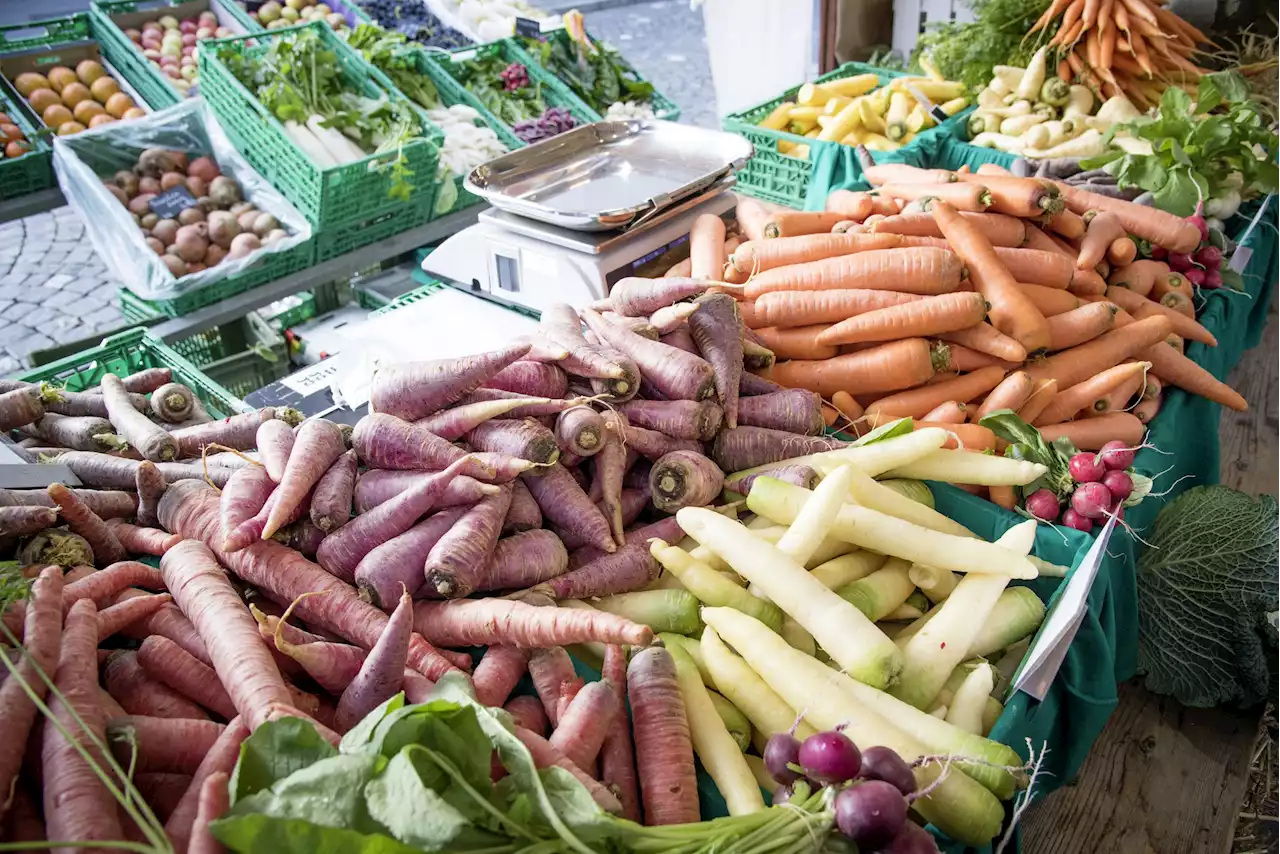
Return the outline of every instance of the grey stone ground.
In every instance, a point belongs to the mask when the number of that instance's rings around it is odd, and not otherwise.
[[[116,285],[89,243],[80,216],[68,206],[0,226],[0,376],[7,376],[27,366],[30,352],[114,331],[127,325],[113,302]],[[615,45],[654,86],[682,109],[682,121],[708,127],[718,127],[701,11],[692,11],[687,0],[661,0],[598,10],[588,14],[588,26],[594,35]]]

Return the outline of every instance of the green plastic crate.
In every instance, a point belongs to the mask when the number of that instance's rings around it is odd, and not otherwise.
[[[681,114],[680,108],[655,89],[648,102],[656,118],[671,121],[678,121]],[[553,73],[542,64],[534,44],[536,40],[529,38],[517,39],[517,43],[538,66],[549,74]],[[575,89],[570,83],[562,79],[559,81],[574,94],[590,109],[597,115],[597,120],[603,119],[604,111],[597,110],[585,94]],[[545,41],[567,41],[570,37],[565,29],[557,29],[545,34]],[[649,82],[632,65],[631,70],[635,75],[637,82]],[[595,44],[599,41],[588,35]]]
[[[413,191],[408,201],[390,197],[391,177],[384,167],[397,157],[397,151],[369,155],[358,162],[320,170],[289,138],[280,122],[235,78],[218,53],[228,49],[250,56],[266,52],[268,42],[309,29],[319,34],[327,49],[332,50],[346,82],[369,97],[403,98],[378,86],[368,73],[368,65],[323,23],[311,23],[304,26],[276,29],[247,36],[208,41],[197,54],[201,92],[232,141],[249,162],[306,216],[321,232],[357,231],[376,219],[408,211],[429,212],[435,188],[434,178],[443,136],[438,129],[422,125],[422,135],[399,149],[406,159]]]
[[[321,231],[313,237],[316,246],[314,263],[319,264],[427,223],[430,218],[436,190],[434,184],[429,191],[417,191],[412,205],[387,212],[347,228],[334,228]]]
[[[201,369],[214,381],[224,386],[235,395],[241,398],[288,375],[290,368],[287,343],[282,335],[274,330],[267,321],[255,311],[242,318],[219,329],[221,344],[233,351],[205,365]]]
[[[311,291],[305,291],[285,297],[258,311],[273,328],[282,331],[301,324],[315,317],[336,309],[347,301],[342,297],[350,295],[345,281],[335,281],[320,286]]]
[[[371,317],[380,316],[399,309],[406,305],[417,302],[432,294],[442,291],[448,286],[436,280],[430,280],[420,286],[397,297],[388,304],[371,312]]]
[[[81,13],[62,17],[33,21],[28,23],[7,25],[0,27],[0,56],[11,53],[33,51],[52,48],[70,42],[88,41],[92,38],[90,21],[87,14]]]
[[[0,75],[0,112],[7,114],[15,125],[20,128],[32,148],[25,154],[16,158],[0,158],[0,201],[22,196],[54,186],[55,180],[52,168],[52,151],[45,139],[40,135],[36,124],[28,115],[18,94],[9,88],[7,81]]]
[[[353,28],[363,23],[376,23],[354,2],[344,2],[344,0],[321,0],[334,11],[344,15],[349,25]],[[243,0],[221,0],[222,4],[243,27],[247,33],[259,32],[269,29],[252,18]]]
[[[98,346],[22,374],[19,379],[30,382],[51,382],[76,392],[99,385],[102,375],[109,372],[122,376],[148,368],[165,367],[172,369],[174,378],[191,389],[215,418],[224,418],[248,409],[236,395],[198,368],[184,356],[144,329],[136,328],[109,337]]]

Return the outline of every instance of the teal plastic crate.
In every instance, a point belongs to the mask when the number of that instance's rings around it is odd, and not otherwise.
[[[136,328],[109,337],[98,346],[22,374],[19,379],[30,382],[49,382],[76,392],[99,385],[103,374],[110,373],[123,376],[148,368],[162,367],[171,369],[175,380],[189,387],[201,401],[213,417],[221,419],[248,409],[240,398],[200,369],[185,356],[144,329]]]
[[[233,143],[254,167],[296,206],[320,232],[358,231],[383,218],[413,211],[425,216],[430,210],[435,187],[435,174],[443,133],[418,121],[421,135],[396,151],[372,154],[354,163],[321,169],[289,139],[281,123],[237,80],[222,55],[252,57],[267,51],[269,42],[307,31],[316,32],[327,49],[332,51],[347,85],[371,98],[388,97],[402,101],[404,97],[377,84],[369,74],[367,64],[322,22],[307,25],[260,32],[253,35],[207,42],[197,54],[202,93]],[[402,153],[412,174],[406,179],[413,189],[407,200],[388,195],[392,187],[389,165]]]
[[[52,187],[55,182],[52,166],[52,152],[50,146],[22,105],[22,99],[0,75],[0,109],[22,132],[31,149],[19,157],[11,158],[0,156],[0,201],[15,198]]]

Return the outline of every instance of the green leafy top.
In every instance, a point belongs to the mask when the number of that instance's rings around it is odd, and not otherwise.
[[[973,92],[978,92],[991,80],[993,66],[1000,64],[1025,66],[1038,46],[1034,39],[1024,38],[1033,24],[1049,5],[1049,0],[965,0],[977,19],[968,23],[949,22],[928,30],[920,37],[911,64],[916,65],[921,54],[926,55],[946,79],[961,81]],[[1056,27],[1052,26],[1040,35],[1047,39],[1053,35]]]
[[[1269,129],[1260,109],[1249,97],[1249,88],[1241,76],[1234,72],[1217,72],[1200,78],[1195,102],[1187,93],[1174,85],[1164,90],[1157,114],[1111,128],[1104,137],[1107,142],[1119,131],[1152,143],[1153,154],[1127,154],[1116,148],[1080,164],[1087,169],[1104,167],[1123,186],[1136,186],[1153,193],[1154,206],[1185,217],[1191,215],[1200,201],[1216,197],[1233,186],[1232,174],[1239,173],[1243,178],[1242,194],[1245,198],[1277,191],[1277,135]]]
[[[1225,486],[1205,486],[1190,489],[1171,502],[1158,516],[1150,536],[1151,545],[1140,556],[1137,567],[1140,641],[1139,662],[1148,689],[1159,694],[1170,694],[1186,706],[1205,707],[1228,703],[1251,706],[1275,695],[1274,671],[1277,643],[1274,615],[1280,605],[1277,594],[1278,527],[1276,498],[1267,495],[1255,499]]]
[[[654,92],[652,84],[640,80],[637,72],[616,49],[602,42],[593,41],[594,50],[586,50],[583,45],[566,35],[562,34],[543,41],[526,37],[521,39],[523,46],[533,52],[540,65],[553,74],[598,113],[604,114],[612,104],[619,101],[641,103],[648,103]]]
[[[541,83],[530,80],[528,85],[509,90],[505,88],[502,73],[511,64],[499,54],[477,57],[450,66],[453,76],[466,88],[479,98],[483,105],[508,126],[540,117],[548,108],[542,93]]]
[[[362,53],[366,60],[383,72],[400,91],[425,109],[434,109],[442,105],[438,91],[430,78],[419,71],[421,48],[410,44],[403,34],[385,30],[372,24],[360,24],[349,35],[348,44]]]

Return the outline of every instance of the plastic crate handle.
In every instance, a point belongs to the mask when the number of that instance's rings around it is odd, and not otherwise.
[[[139,340],[148,333],[146,327],[135,327],[104,338],[101,344],[102,347],[110,347],[133,343]]]
[[[164,8],[170,8],[181,4],[184,0],[137,0],[137,2],[131,3],[129,11],[136,12]],[[116,14],[125,10],[108,10],[108,14]]]
[[[49,37],[53,34],[50,28],[43,26],[35,26],[30,28],[20,29],[7,29],[0,33],[0,42],[11,43],[17,43],[35,39],[44,39]]]

